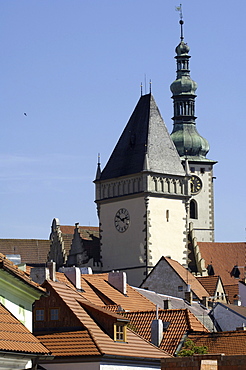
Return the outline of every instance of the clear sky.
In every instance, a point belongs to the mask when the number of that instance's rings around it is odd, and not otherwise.
[[[170,0],[0,0],[0,101],[1,123],[0,150],[0,238],[48,238],[52,219],[58,217],[61,224],[73,225],[78,222],[82,225],[98,225],[94,196],[94,183],[98,152],[104,166],[140,96],[140,83],[144,84],[144,91],[148,92],[148,80],[152,79],[152,92],[170,133],[172,129],[172,100],[169,86],[176,77],[175,50],[180,37],[179,15],[175,8],[180,2]],[[185,41],[190,45],[191,63],[191,76],[198,84],[196,104],[197,126],[199,133],[210,142],[210,151],[207,158],[219,161],[215,168],[215,230],[216,241],[246,241],[246,179],[245,156],[246,132],[246,78],[245,25],[246,1],[183,0],[184,30]]]

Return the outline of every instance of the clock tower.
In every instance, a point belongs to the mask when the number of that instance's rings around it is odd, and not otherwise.
[[[131,116],[103,171],[100,170],[99,163],[95,181],[96,189],[96,200],[99,218],[103,271],[119,270],[126,271],[131,284],[139,285],[163,255],[168,256],[187,266],[187,206],[189,198],[189,180],[181,163],[179,155],[174,144],[171,139],[152,94],[141,96]]]
[[[208,141],[199,134],[196,128],[195,103],[197,84],[190,78],[189,61],[189,46],[184,42],[182,12],[180,21],[181,31],[181,40],[179,44],[176,48],[177,74],[176,80],[170,86],[172,94],[174,113],[173,119],[174,123],[173,129],[171,136],[183,163],[188,159],[191,175],[190,184],[191,198],[189,204],[189,222],[193,222],[193,228],[198,241],[214,242],[214,208],[213,185],[213,165],[217,162],[206,158],[209,148]]]

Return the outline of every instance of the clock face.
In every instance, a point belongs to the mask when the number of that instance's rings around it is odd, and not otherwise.
[[[197,176],[193,175],[190,180],[191,186],[191,194],[197,194],[202,188],[202,183],[201,179]]]
[[[130,218],[129,213],[126,208],[122,208],[117,211],[117,212],[114,219],[114,223],[117,230],[122,233],[126,231],[128,229],[130,222]]]

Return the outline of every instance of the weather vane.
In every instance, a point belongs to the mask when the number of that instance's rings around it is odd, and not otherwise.
[[[179,24],[180,22],[181,28],[181,38],[180,36],[181,42],[184,38],[183,33],[183,23],[184,25],[183,17],[182,8],[182,4],[179,4],[181,5],[174,8],[176,9],[174,10],[179,11],[180,19]]]
[[[179,11],[180,19],[182,20],[183,19],[182,8],[182,4],[179,4],[181,5],[174,8],[176,9],[174,10]]]

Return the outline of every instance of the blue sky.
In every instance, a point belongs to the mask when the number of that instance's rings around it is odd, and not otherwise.
[[[98,152],[104,166],[140,96],[140,84],[152,79],[152,91],[168,129],[172,131],[172,102],[169,86],[175,78],[175,48],[179,42],[179,15],[174,8],[180,3],[172,0],[0,0],[0,101],[1,123],[0,150],[0,238],[48,238],[52,219],[57,216],[62,224],[98,225],[94,199],[94,186],[92,182],[95,176]],[[215,167],[215,201],[216,241],[246,241],[246,196],[245,187],[246,179],[244,153],[246,132],[245,117],[246,78],[245,67],[245,24],[246,2],[242,0],[236,2],[183,0],[184,30],[185,40],[190,46],[191,63],[191,76],[198,84],[196,104],[197,126],[199,133],[210,142],[210,151],[207,157],[218,161]]]

